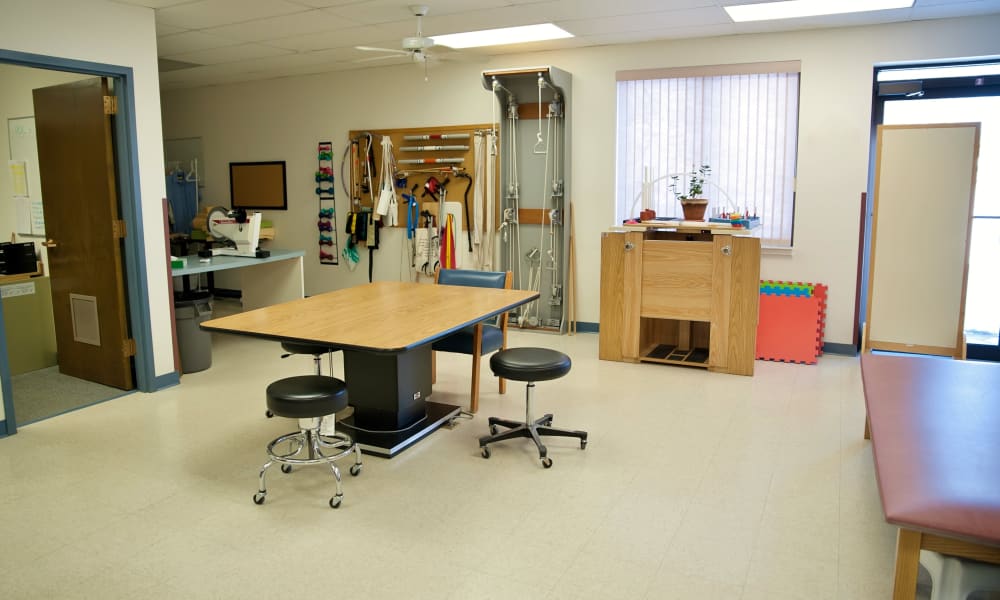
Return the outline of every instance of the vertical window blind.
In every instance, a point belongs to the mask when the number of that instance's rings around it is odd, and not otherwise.
[[[652,208],[660,216],[681,216],[680,205],[670,187],[672,175],[680,175],[679,193],[684,193],[686,174],[705,164],[712,168],[702,195],[709,200],[709,213],[734,212],[756,214],[762,221],[762,242],[767,246],[790,247],[792,242],[798,111],[799,68],[797,62],[737,65],[688,69],[619,72],[617,85],[616,212],[617,222],[636,217],[642,208]]]

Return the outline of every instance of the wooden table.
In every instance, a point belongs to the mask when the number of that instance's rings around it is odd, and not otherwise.
[[[920,549],[926,549],[948,555],[1000,564],[1000,385],[1000,365],[926,357],[863,354],[861,362],[865,396],[881,502],[887,522],[899,526],[893,599],[914,599]]]
[[[270,306],[204,322],[201,327],[208,330],[285,341],[315,342],[343,347],[349,400],[355,410],[353,416],[340,423],[352,430],[363,451],[391,458],[458,414],[460,407],[427,401],[431,391],[431,342],[535,299],[540,295],[533,291],[492,289],[398,282],[376,282]]]

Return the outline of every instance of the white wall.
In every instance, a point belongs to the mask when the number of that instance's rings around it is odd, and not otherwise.
[[[134,75],[135,114],[138,141],[137,150],[149,298],[155,376],[173,372],[173,352],[169,306],[172,300],[167,285],[166,257],[163,238],[162,199],[165,193],[159,87],[153,10],[101,0],[4,0],[0,22],[0,48],[61,58],[131,67]]]
[[[207,202],[228,205],[228,162],[246,160],[287,160],[289,181],[289,211],[265,213],[278,228],[274,247],[306,249],[306,292],[312,294],[357,284],[368,279],[365,258],[356,270],[318,265],[314,180],[316,141],[334,140],[338,165],[350,129],[408,127],[489,122],[493,97],[480,85],[480,70],[546,64],[573,74],[570,127],[572,139],[571,191],[576,210],[580,321],[599,321],[599,236],[614,220],[615,71],[626,69],[800,59],[802,63],[798,179],[794,252],[790,255],[766,255],[762,261],[762,278],[824,283],[830,286],[825,335],[826,342],[852,342],[860,194],[867,188],[872,70],[876,63],[1000,54],[1000,14],[981,17],[838,29],[709,38],[582,49],[514,56],[486,64],[437,67],[426,84],[420,71],[409,66],[307,76],[164,93],[164,127],[170,137],[201,137],[205,154]],[[383,247],[376,254],[376,278],[398,278],[401,236],[398,230],[383,237]],[[338,192],[338,225],[342,226],[347,203]]]
[[[12,199],[14,190],[13,181],[6,166],[11,158],[8,140],[9,119],[30,117],[34,115],[32,92],[35,88],[66,83],[85,77],[79,74],[54,71],[0,64],[0,166],[5,166],[0,172],[0,240],[7,241],[13,237],[16,242],[34,241],[44,268],[48,273],[47,255],[46,248],[40,244],[41,238],[16,234],[16,207]],[[40,195],[40,190],[28,188],[33,196]],[[37,169],[37,165],[29,165],[28,169]]]

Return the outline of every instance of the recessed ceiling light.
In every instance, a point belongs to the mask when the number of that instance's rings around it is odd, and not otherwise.
[[[432,38],[436,44],[442,45],[453,48],[467,48],[521,43],[568,38],[574,36],[568,32],[551,23],[486,30],[434,36]]]
[[[763,2],[754,4],[732,5],[724,7],[731,19],[735,22],[770,20],[882,10],[905,8],[912,7],[914,0],[788,0],[775,2]]]

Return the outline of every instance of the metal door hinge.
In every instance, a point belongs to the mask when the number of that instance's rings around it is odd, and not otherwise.
[[[120,219],[112,221],[112,232],[114,237],[120,239],[126,237],[126,226],[124,221]]]
[[[117,115],[117,96],[103,96],[104,115]]]
[[[134,339],[129,338],[123,341],[123,357],[134,357],[136,353],[136,345]]]

